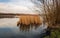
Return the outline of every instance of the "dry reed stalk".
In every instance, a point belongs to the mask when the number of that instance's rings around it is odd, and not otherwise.
[[[29,15],[21,15],[19,18],[19,20],[17,24],[18,24],[22,25],[20,24],[26,25],[30,25],[30,24],[34,25],[37,24],[41,24],[42,22],[39,15],[33,15],[35,16]]]

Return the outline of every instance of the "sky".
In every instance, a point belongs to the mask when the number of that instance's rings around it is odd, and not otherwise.
[[[35,13],[35,8],[39,10],[34,3],[31,2],[31,0],[0,0],[0,12],[5,13],[31,13],[31,15],[34,11]]]

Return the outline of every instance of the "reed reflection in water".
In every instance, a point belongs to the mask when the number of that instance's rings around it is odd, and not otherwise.
[[[43,22],[40,16],[38,15],[22,15],[19,17],[19,21],[17,22],[17,26],[19,26],[20,30],[23,31],[28,31],[32,29],[37,29],[42,23]]]
[[[0,19],[0,38],[39,38],[43,36],[43,33],[45,33],[46,31],[45,29],[47,29],[47,26],[46,25],[43,25],[43,23],[41,25],[38,25],[38,26],[36,25],[36,26],[33,25],[28,26],[24,25],[25,26],[24,28],[26,27],[30,27],[30,29],[28,31],[23,31],[22,29],[20,29],[20,26],[22,26],[21,28],[23,27],[22,25],[19,25],[19,27],[17,27],[16,23],[17,23],[17,21],[19,21],[19,18],[2,18],[2,19]],[[35,29],[35,27],[37,28]],[[25,30],[25,29],[24,29]],[[21,31],[20,30],[21,30]]]
[[[28,31],[33,29],[37,29],[40,25],[20,25],[19,29],[21,30],[19,31]]]

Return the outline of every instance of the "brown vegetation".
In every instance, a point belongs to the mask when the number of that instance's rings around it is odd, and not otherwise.
[[[39,24],[39,26],[42,22],[39,15],[33,15],[35,16],[29,15],[21,15],[19,18],[19,20],[17,24],[23,24],[27,25],[32,24]]]
[[[22,15],[19,17],[19,21],[17,22],[17,26],[20,26],[20,30],[21,30],[25,31],[23,30],[27,31],[31,28],[32,29],[34,25],[35,29],[42,24],[42,21],[39,15]]]

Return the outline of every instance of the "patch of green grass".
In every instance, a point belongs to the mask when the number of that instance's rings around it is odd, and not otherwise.
[[[60,38],[60,33],[59,29],[58,29],[51,31],[51,32],[50,36],[43,37],[46,38]]]

